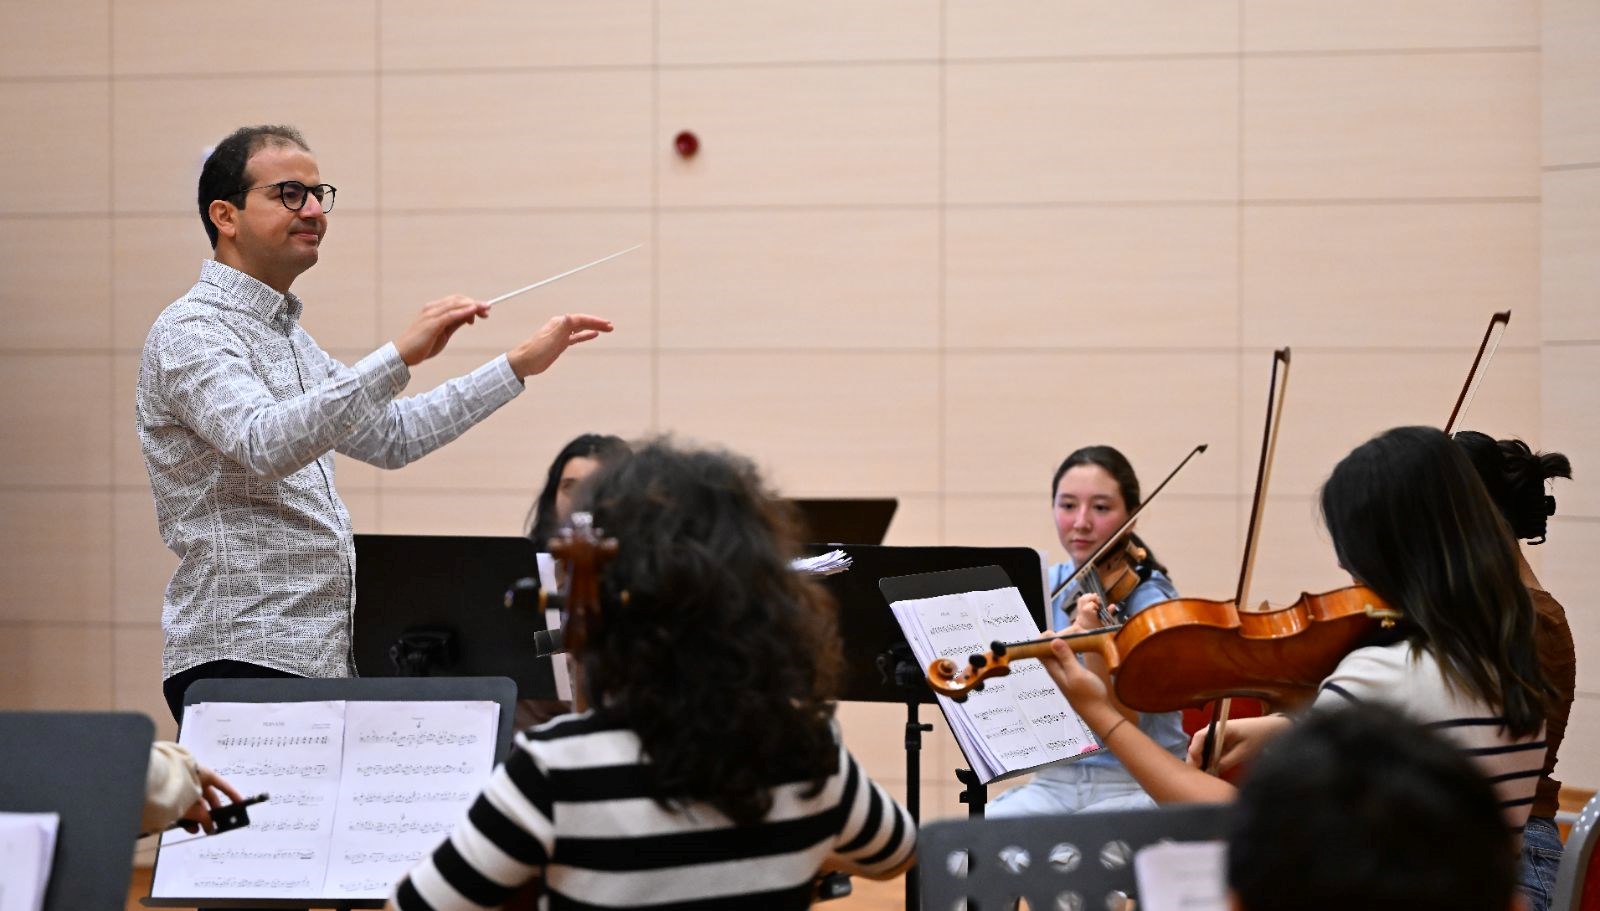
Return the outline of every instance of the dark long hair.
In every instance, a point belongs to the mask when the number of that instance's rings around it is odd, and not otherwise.
[[[1050,497],[1054,500],[1061,478],[1073,468],[1085,465],[1095,465],[1107,471],[1116,483],[1126,508],[1130,513],[1142,503],[1139,480],[1128,459],[1116,448],[1106,445],[1090,445],[1075,450],[1057,468],[1050,485]],[[1129,533],[1130,539],[1149,554],[1143,564],[1148,568],[1170,576],[1170,572],[1156,557],[1154,551],[1135,533]]]
[[[620,543],[618,552],[601,573],[601,622],[580,658],[591,705],[638,734],[649,763],[646,770],[664,806],[688,800],[706,801],[740,825],[760,821],[772,807],[771,787],[779,782],[811,781],[816,788],[837,768],[838,749],[831,727],[831,698],[840,666],[833,602],[819,585],[789,568],[796,553],[795,520],[785,505],[765,489],[750,462],[726,453],[681,449],[657,440],[605,466],[587,483],[583,500],[597,527]]]
[[[1341,564],[1359,581],[1406,615],[1405,632],[1414,649],[1430,651],[1452,685],[1502,710],[1508,730],[1517,738],[1534,733],[1542,722],[1549,692],[1538,666],[1533,641],[1534,609],[1518,574],[1513,539],[1463,452],[1440,430],[1424,427],[1401,427],[1387,431],[1356,448],[1339,463],[1321,490],[1321,509]]]
[[[1555,513],[1555,499],[1545,494],[1545,481],[1557,477],[1571,479],[1571,462],[1561,453],[1536,453],[1520,439],[1496,440],[1485,434],[1474,431],[1460,431],[1452,438],[1465,451],[1494,503],[1510,526],[1514,537],[1536,544],[1542,543],[1546,535],[1548,517]]]
[[[525,520],[525,533],[542,551],[547,543],[557,532],[556,501],[561,479],[566,466],[572,459],[582,457],[593,458],[603,464],[615,457],[628,452],[629,446],[622,438],[612,435],[585,433],[573,439],[560,451],[550,465],[544,487]]]

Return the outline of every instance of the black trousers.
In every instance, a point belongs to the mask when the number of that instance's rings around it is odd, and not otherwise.
[[[184,693],[191,684],[202,679],[227,678],[290,678],[302,676],[254,664],[232,660],[219,660],[204,663],[174,675],[163,682],[164,695],[174,719],[181,724]]]

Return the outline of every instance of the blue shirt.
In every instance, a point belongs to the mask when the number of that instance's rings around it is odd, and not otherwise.
[[[1179,758],[1185,758],[1190,737],[1182,729],[1181,712],[1164,713],[1141,713],[1138,722],[1140,729]],[[1126,620],[1152,605],[1177,598],[1178,593],[1169,578],[1159,571],[1153,571],[1149,579],[1138,585],[1121,605]],[[1066,615],[1067,599],[1074,592],[1069,588],[1051,603],[1051,615],[1054,628],[1060,630],[1071,624]],[[1052,566],[1047,576],[1047,592],[1053,590],[1074,572],[1075,565],[1071,560]],[[1122,767],[1120,762],[1107,748],[1073,762],[1079,764],[1106,767]],[[1040,770],[1040,775],[1049,776],[1053,766]]]

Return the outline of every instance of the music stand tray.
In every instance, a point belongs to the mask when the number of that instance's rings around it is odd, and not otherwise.
[[[146,715],[127,712],[0,712],[0,811],[60,814],[60,825],[43,908],[47,911],[76,911],[93,908],[121,908],[125,904],[131,880],[136,839],[140,825],[154,725]]]
[[[357,602],[352,637],[356,667],[363,678],[404,676],[507,677],[515,682],[520,699],[558,699],[551,659],[535,657],[534,635],[547,629],[543,611],[526,595],[508,600],[507,593],[522,579],[538,580],[538,550],[532,541],[520,537],[425,536],[356,534]],[[420,649],[431,649],[431,654],[415,660]],[[400,656],[406,651],[414,657],[409,662]]]

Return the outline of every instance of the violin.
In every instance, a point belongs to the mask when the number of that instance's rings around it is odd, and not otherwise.
[[[994,643],[990,653],[972,656],[966,669],[950,659],[937,660],[929,669],[930,684],[936,692],[961,702],[988,678],[1009,675],[1012,660],[1044,658],[1057,638],[1068,642],[1074,652],[1099,654],[1113,674],[1113,687],[1120,702],[1135,711],[1158,713],[1198,707],[1229,696],[1255,697],[1280,710],[1307,704],[1344,656],[1382,630],[1394,629],[1402,617],[1367,587],[1352,586],[1320,594],[1303,593],[1289,606],[1239,612],[1233,602],[1195,598],[1170,600],[1148,607],[1118,627],[1021,643]]]
[[[1154,568],[1149,562],[1149,551],[1132,533],[1123,539],[1097,563],[1088,562],[1090,570],[1078,576],[1078,587],[1068,593],[1068,601],[1074,603],[1078,594],[1091,593],[1100,596],[1103,605],[1122,604],[1140,584],[1148,580]],[[1054,604],[1055,592],[1049,602]]]

